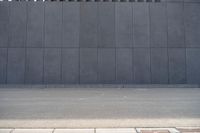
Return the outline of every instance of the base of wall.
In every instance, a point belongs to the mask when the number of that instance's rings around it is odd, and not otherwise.
[[[42,88],[40,89],[47,88],[200,88],[200,85],[196,84],[144,84],[146,85],[142,84],[50,84],[46,85],[42,84],[43,85],[37,84],[33,85],[17,84],[2,84],[1,83],[0,88],[21,88]]]

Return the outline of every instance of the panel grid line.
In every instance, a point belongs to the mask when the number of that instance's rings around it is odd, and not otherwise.
[[[169,63],[169,52],[168,47],[169,49],[168,44],[168,28],[167,30],[167,49],[166,47],[167,51],[167,59],[168,57],[167,61],[167,65],[168,71],[167,69],[168,73],[168,85],[170,82],[170,76]],[[167,6],[166,7],[166,11],[168,11]],[[167,16],[166,17],[168,18],[168,14],[166,14]],[[168,19],[167,20],[168,23]],[[167,4],[166,3],[166,5],[167,5]],[[167,23],[167,25],[168,25],[168,24]]]
[[[10,28],[8,29],[8,33],[7,33],[8,35],[7,39],[8,37],[7,46],[7,53],[6,53],[7,55],[6,59],[7,57],[6,62],[7,62],[6,65],[6,84],[8,84],[8,54],[9,50],[8,47],[9,49],[10,37]],[[10,27],[10,10],[11,6],[10,8],[10,2],[8,5],[8,27]]]
[[[25,43],[25,59],[24,66],[25,64],[24,70],[25,68],[24,73],[24,83],[26,83],[26,79],[27,67],[28,66],[27,63],[27,44],[28,46],[27,42],[27,38],[28,34],[27,36],[28,32],[27,34],[28,28],[28,24],[29,20],[28,17],[29,19],[28,14],[29,16],[28,12],[29,14],[28,7],[28,3],[26,3],[26,30]]]
[[[131,70],[132,68],[131,73],[131,79],[132,77],[131,82],[134,83],[134,56],[133,58],[134,54],[133,51],[134,53],[134,43],[135,45],[134,38],[134,34],[135,36],[134,31],[135,31],[134,28],[134,4],[132,4],[131,7],[132,13],[131,11],[132,20],[131,18],[132,23],[131,21],[132,27],[131,33],[132,31],[131,35],[132,33],[132,39],[131,37],[132,41],[131,44],[132,42],[131,55],[131,62],[132,60],[131,65],[132,65]]]
[[[169,20],[168,20],[168,4],[166,3],[166,7],[165,8],[166,8],[165,15],[166,15],[166,21],[167,21],[167,40],[166,41],[167,41],[167,50],[169,46],[169,41],[168,40],[169,39],[169,32],[168,31],[169,31]],[[170,70],[168,71],[168,82],[170,82],[169,77],[170,74],[169,74]],[[168,64],[169,64],[169,59],[168,59]],[[168,65],[168,68],[169,68],[169,65]],[[168,50],[167,53],[168,53]],[[169,58],[169,57],[168,57]]]
[[[62,48],[61,49],[60,47],[60,57],[61,55],[60,60],[60,83],[64,84],[63,83],[63,77],[62,79],[63,75],[62,71],[63,69],[63,65],[62,67],[63,63],[62,60],[63,62],[63,56],[62,51],[63,53]],[[61,9],[62,7],[61,12],[62,16],[61,14],[62,18],[61,19],[62,23],[61,21],[62,28],[63,26],[63,1],[61,4]],[[61,30],[61,47],[64,45],[63,44],[63,28]]]
[[[148,43],[150,44],[148,44],[150,48],[150,56],[149,54],[150,58],[150,62],[149,60],[150,66],[150,71],[149,69],[150,73],[150,83],[152,83],[152,72],[151,68],[152,70],[151,57],[151,47],[152,49],[151,44],[151,15],[150,4],[148,4],[148,8],[149,14],[148,12],[149,18],[148,17],[149,21],[148,24],[149,22],[149,28],[148,29],[149,33],[148,37],[149,35],[148,39],[149,37],[149,42]]]
[[[186,48],[187,50],[186,44],[187,46],[186,41],[186,28],[185,30],[186,26],[185,19],[186,21],[185,16],[186,15],[183,15],[183,21],[184,25],[183,23],[184,27],[184,30],[183,28],[184,34],[184,43],[185,49],[184,47],[185,51],[185,83],[188,83],[187,78],[187,55]],[[183,3],[183,14],[186,14],[185,13],[185,3]]]
[[[45,17],[46,19],[45,15],[46,17],[46,5],[44,2],[44,8],[43,6],[44,13],[44,17],[43,22],[44,20],[43,25],[44,23],[43,28],[43,81],[42,81],[44,85],[45,83],[45,71],[44,73],[45,67],[45,45],[46,41],[45,40],[46,36],[45,38],[46,33],[45,32],[46,22]]]

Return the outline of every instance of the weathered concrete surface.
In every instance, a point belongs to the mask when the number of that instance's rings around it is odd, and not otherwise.
[[[134,88],[61,88],[51,88],[46,89],[32,88],[17,89],[8,88],[4,89],[0,89],[0,127],[135,127],[147,126],[151,127],[158,126],[156,127],[177,126],[200,126],[200,88],[147,88],[149,89],[141,88],[140,89]]]
[[[200,59],[200,13],[200,4],[199,0],[163,0],[160,2],[146,2],[146,0],[131,2],[109,2],[110,0],[103,2],[66,2],[53,1],[39,2],[28,1],[28,2],[23,1],[19,2],[14,1],[10,2],[6,1],[0,2],[0,84],[88,84],[93,83],[104,84],[106,83],[113,84],[127,83],[136,84],[200,84]]]

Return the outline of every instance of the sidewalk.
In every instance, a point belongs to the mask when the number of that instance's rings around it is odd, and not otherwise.
[[[176,128],[100,128],[80,129],[45,129],[0,129],[0,133],[200,133],[200,127],[180,127]]]
[[[121,128],[144,127],[186,127],[190,126],[195,127],[200,127],[200,88],[119,88],[47,88],[34,87],[30,88],[0,88],[0,128]]]

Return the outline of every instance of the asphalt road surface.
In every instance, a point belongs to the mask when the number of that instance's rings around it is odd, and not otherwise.
[[[200,118],[200,88],[49,88],[44,89],[34,88],[27,88],[19,89],[5,88],[7,89],[0,88],[0,120],[10,120],[18,119],[22,120],[31,119],[126,119],[147,118],[151,119],[164,118],[175,118],[179,119],[186,118]]]

